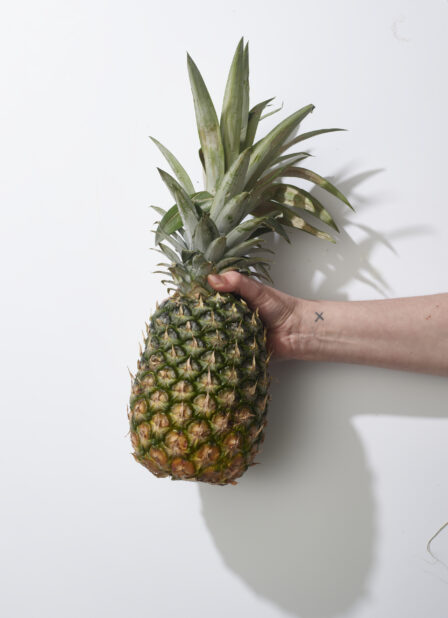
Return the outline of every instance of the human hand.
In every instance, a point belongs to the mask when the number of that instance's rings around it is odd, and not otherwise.
[[[318,301],[295,298],[234,271],[230,271],[220,275],[209,275],[208,282],[217,292],[230,292],[241,296],[253,310],[257,310],[267,329],[267,344],[275,358],[353,363],[448,376],[448,293],[416,297],[363,301]]]
[[[272,353],[274,358],[281,359],[297,358],[297,340],[300,329],[300,300],[234,271],[230,271],[219,275],[209,275],[208,282],[217,292],[229,292],[241,296],[253,310],[258,309],[260,317],[267,328],[267,340],[268,348]]]

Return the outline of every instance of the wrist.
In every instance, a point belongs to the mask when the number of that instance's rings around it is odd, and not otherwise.
[[[297,299],[295,320],[296,328],[294,335],[293,354],[293,359],[304,360],[323,360],[322,344],[324,340],[326,328],[325,320],[331,301],[320,301]]]

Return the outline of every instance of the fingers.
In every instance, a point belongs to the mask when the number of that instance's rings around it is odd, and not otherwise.
[[[233,292],[243,297],[250,305],[255,306],[259,304],[263,299],[265,287],[260,283],[235,271],[230,271],[219,275],[208,275],[208,282],[215,290],[223,292]]]
[[[209,275],[208,282],[213,288],[219,292],[232,292],[242,297],[253,310],[258,309],[261,318],[269,329],[276,330],[283,328],[285,324],[294,312],[297,303],[297,299],[235,271],[231,271],[218,275]]]

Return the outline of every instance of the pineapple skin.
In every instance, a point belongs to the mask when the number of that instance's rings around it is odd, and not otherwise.
[[[252,311],[244,301],[231,294],[204,294],[188,295],[177,292],[162,304],[151,317],[144,348],[139,361],[137,374],[133,379],[129,410],[130,432],[135,459],[158,477],[206,482],[219,485],[234,484],[252,463],[263,441],[267,410],[269,378],[267,369],[269,358],[266,346],[266,330],[257,313]]]

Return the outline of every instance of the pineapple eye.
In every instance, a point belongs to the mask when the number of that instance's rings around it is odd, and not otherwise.
[[[222,355],[218,351],[212,350],[204,353],[200,360],[202,367],[206,369],[210,367],[211,369],[216,368],[221,365],[222,365],[224,361]]]
[[[137,430],[140,440],[141,443],[144,448],[148,447],[150,443],[151,433],[151,428],[149,424],[147,423],[141,423],[138,428]]]
[[[178,346],[172,346],[166,353],[169,358],[173,360],[178,359],[182,359],[186,356],[182,348]]]
[[[153,392],[149,398],[150,405],[152,410],[157,410],[165,408],[169,398],[167,394],[164,391],[158,390]]]
[[[156,369],[160,367],[164,361],[162,354],[153,354],[149,359],[148,363],[150,368],[152,369]]]
[[[214,415],[211,421],[212,426],[214,430],[217,434],[222,433],[228,429],[230,425],[230,413],[219,413]]]
[[[226,382],[233,385],[238,383],[240,379],[240,377],[238,371],[234,368],[236,367],[228,367],[222,372],[222,376]]]
[[[180,401],[185,400],[190,398],[193,392],[193,388],[191,384],[185,380],[181,380],[172,386],[171,389],[173,398]]]
[[[150,338],[147,343],[146,350],[148,351],[157,349],[159,345],[159,343],[156,337],[150,337]]]
[[[165,440],[165,444],[170,454],[175,455],[181,454],[186,452],[188,448],[188,442],[185,436],[181,432],[175,431],[171,431],[166,435]]]
[[[190,440],[193,445],[197,445],[201,441],[205,439],[210,434],[210,430],[207,422],[203,421],[196,421],[189,425],[188,429],[188,433]]]
[[[218,394],[217,398],[220,403],[225,406],[231,406],[235,401],[235,391],[231,389],[221,389]]]
[[[192,315],[191,311],[188,305],[184,304],[176,304],[173,310],[173,315],[177,317],[188,317]]]
[[[135,421],[140,421],[145,418],[148,409],[146,401],[144,399],[140,399],[135,405],[132,410],[132,416]]]
[[[210,416],[214,412],[216,408],[216,404],[212,396],[208,393],[206,394],[201,394],[195,397],[193,401],[193,406],[198,413],[206,416]]]
[[[170,314],[167,312],[163,312],[165,313],[161,313],[155,320],[156,324],[161,325],[165,325],[170,324],[171,320],[170,318]]]
[[[243,386],[241,390],[242,393],[247,400],[252,400],[255,396],[256,395],[257,383],[255,382],[246,382]]]
[[[156,382],[155,377],[153,373],[148,373],[142,377],[140,381],[141,386],[146,390],[148,390],[155,386]]]
[[[160,383],[165,386],[173,382],[176,378],[176,372],[171,368],[167,366],[162,367],[157,373],[157,378]]]
[[[237,434],[232,432],[227,435],[223,441],[223,448],[226,454],[235,454],[239,449],[241,445],[241,437]]]
[[[161,436],[168,431],[169,425],[169,420],[165,414],[158,412],[153,415],[153,416],[150,422],[151,427],[152,431],[157,438]]]
[[[196,361],[188,357],[187,360],[178,365],[177,368],[178,373],[183,376],[193,376],[199,372],[201,367]]]
[[[245,312],[243,312],[241,307],[239,306],[234,302],[229,302],[224,305],[223,309],[228,317],[228,319],[234,320],[235,319],[242,319],[244,316]]]
[[[201,353],[205,347],[205,342],[198,338],[193,337],[182,343],[188,355],[197,355]]]
[[[203,373],[198,379],[197,377],[197,383],[201,385],[202,389],[208,392],[208,391],[213,392],[219,385],[219,381],[209,370]]]
[[[205,444],[198,449],[193,457],[199,466],[200,467],[214,463],[219,459],[220,453],[219,448],[215,445]]]
[[[251,422],[255,415],[252,412],[248,407],[241,407],[236,411],[235,416],[235,427],[242,426],[248,426]]]
[[[182,425],[192,416],[192,411],[189,405],[183,402],[171,406],[170,416],[173,422],[177,425]]]
[[[173,328],[169,328],[164,332],[166,333],[166,337],[171,341],[175,341],[178,340],[178,336],[176,330],[173,329]]]
[[[246,332],[242,325],[240,320],[240,322],[232,322],[226,326],[228,330],[235,339],[241,340],[245,338],[245,337]]]

